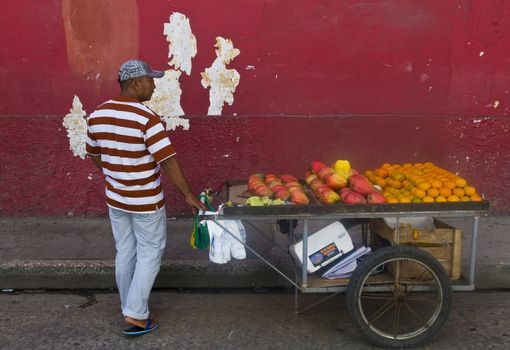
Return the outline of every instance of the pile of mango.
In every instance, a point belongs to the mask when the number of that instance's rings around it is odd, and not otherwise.
[[[381,189],[384,196],[389,203],[417,203],[473,201],[481,201],[482,197],[477,193],[475,188],[469,185],[465,179],[459,176],[437,166],[430,162],[418,163],[393,164],[385,163],[373,170],[368,170],[363,173],[374,185],[378,185]]]

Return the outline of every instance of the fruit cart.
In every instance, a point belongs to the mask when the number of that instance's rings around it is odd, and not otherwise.
[[[342,292],[346,292],[347,306],[350,314],[357,328],[373,343],[380,346],[397,348],[412,347],[425,343],[442,327],[450,312],[452,291],[469,291],[475,289],[475,260],[479,218],[488,212],[489,202],[423,203],[394,204],[324,205],[314,203],[307,205],[290,205],[253,207],[234,204],[243,203],[242,195],[247,185],[237,182],[227,182],[227,198],[235,205],[231,206],[221,206],[217,214],[203,218],[215,221],[220,227],[222,220],[270,221],[281,220],[299,221],[302,226],[302,257],[308,257],[308,249],[309,223],[314,220],[332,220],[357,219],[392,218],[396,223],[392,245],[378,249],[360,261],[350,278],[328,280],[308,273],[308,260],[303,258],[303,264],[296,264],[297,272],[295,278],[290,277],[260,255],[247,244],[244,246],[292,284],[296,291],[296,312],[298,312],[298,290],[302,293],[332,293],[320,302]],[[472,233],[468,273],[452,281],[443,266],[434,256],[419,248],[399,244],[399,221],[407,217],[464,218],[472,218]],[[363,243],[368,245],[369,238],[368,226],[365,222],[362,226]],[[295,240],[292,223],[289,227],[289,242]]]

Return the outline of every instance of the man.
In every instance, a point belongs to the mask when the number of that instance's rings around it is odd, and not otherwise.
[[[89,156],[106,177],[106,197],[116,248],[115,271],[116,281],[120,296],[122,312],[126,321],[131,327],[122,332],[127,335],[137,335],[151,332],[159,326],[156,320],[149,317],[148,300],[155,279],[160,267],[161,259],[166,242],[166,215],[164,197],[160,181],[160,167],[183,195],[186,203],[194,210],[205,208],[192,192],[182,172],[173,147],[161,122],[160,117],[141,103],[150,99],[155,88],[153,79],[162,77],[165,72],[152,70],[146,63],[138,60],[130,60],[121,65],[118,78],[121,90],[120,96],[103,103],[88,118],[88,130],[86,149]]]

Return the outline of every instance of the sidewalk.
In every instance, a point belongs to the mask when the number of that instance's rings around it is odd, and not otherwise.
[[[0,218],[0,289],[44,289],[115,288],[114,261],[115,251],[108,218],[65,217],[61,218]],[[209,262],[207,251],[192,249],[188,242],[192,225],[191,219],[168,219],[168,238],[161,271],[156,281],[155,288],[243,288],[266,287],[290,287],[290,283],[250,252],[245,260],[231,262],[224,265],[217,265]],[[477,289],[510,289],[510,216],[481,217],[478,236],[475,283]],[[287,250],[287,236],[276,230],[273,222],[256,222],[254,228],[247,224],[248,244],[256,251],[294,279],[294,271]],[[445,220],[464,231],[462,254],[463,272],[467,274],[467,264],[471,243],[471,220],[461,219]],[[310,224],[311,233],[328,223],[327,222],[314,222]],[[295,230],[302,233],[302,224]],[[267,237],[261,236],[257,230],[263,232]]]

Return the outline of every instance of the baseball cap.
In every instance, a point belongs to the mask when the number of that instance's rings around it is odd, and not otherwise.
[[[125,62],[120,66],[118,76],[120,82],[135,78],[140,77],[146,76],[154,78],[160,78],[164,76],[164,72],[160,71],[152,70],[148,64],[142,61],[133,59]]]

